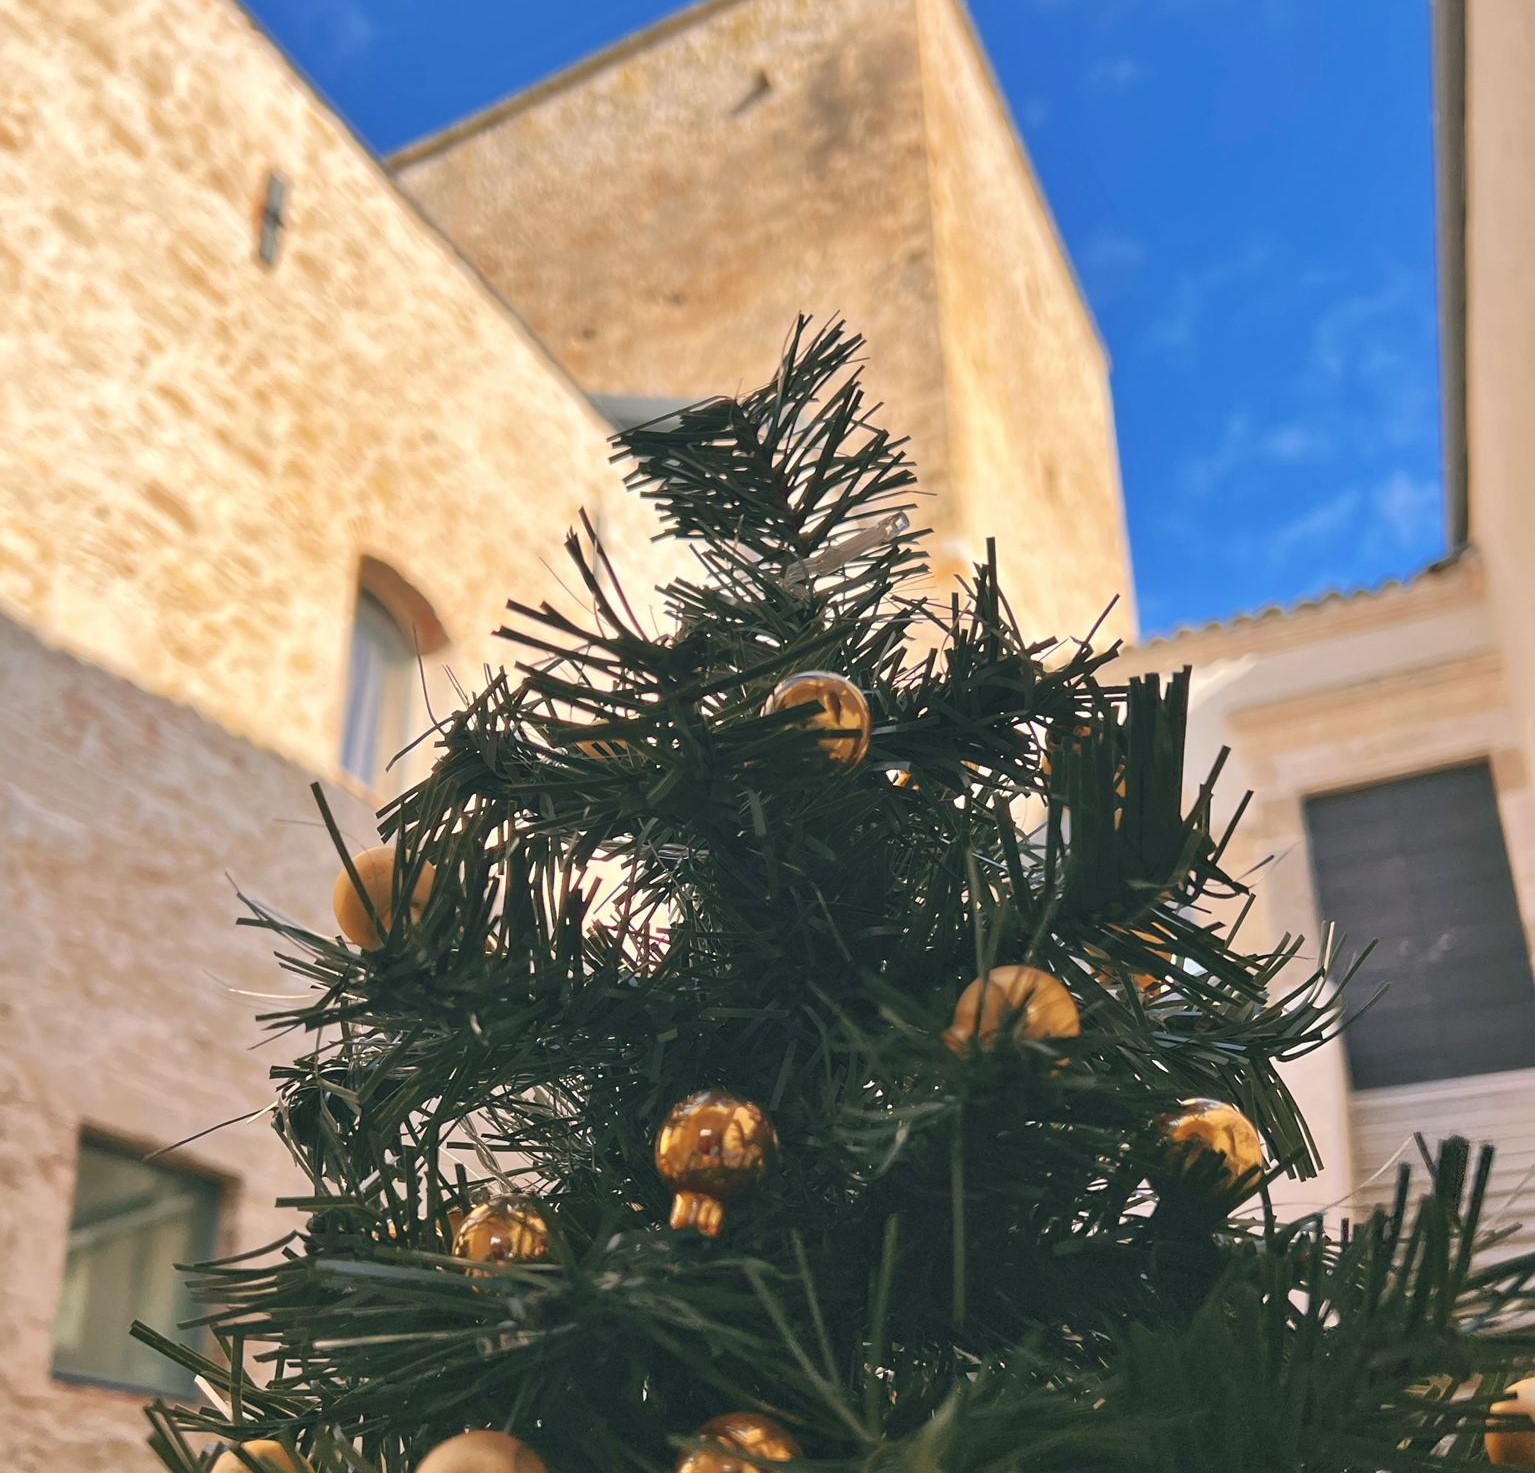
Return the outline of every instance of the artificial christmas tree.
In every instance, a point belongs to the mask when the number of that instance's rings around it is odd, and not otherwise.
[[[511,604],[522,663],[439,725],[433,774],[381,815],[391,854],[343,858],[336,905],[347,945],[252,907],[312,996],[270,1023],[308,1031],[313,1046],[275,1071],[277,1127],[311,1182],[290,1241],[195,1273],[222,1356],[205,1359],[140,1330],[203,1377],[213,1406],[152,1408],[155,1450],[178,1473],[223,1459],[259,1469],[258,1439],[277,1439],[321,1473],[530,1467],[731,1473],[799,1459],[830,1469],[1360,1473],[1483,1464],[1489,1407],[1531,1364],[1526,1259],[1480,1268],[1472,1253],[1489,1166],[1455,1141],[1441,1149],[1422,1197],[1354,1227],[1274,1220],[1266,1181],[1315,1170],[1307,1131],[1275,1066],[1323,1043],[1340,1019],[1333,982],[1318,969],[1270,997],[1300,943],[1249,956],[1211,909],[1241,896],[1211,825],[1210,783],[1182,809],[1187,678],[1106,681],[1110,652],[1025,638],[986,566],[945,606],[911,592],[923,567],[903,446],[871,423],[854,370],[857,339],[799,324],[774,382],[744,399],[710,401],[619,437],[632,480],[697,564],[667,589],[664,633],[642,627],[599,546],[569,541],[591,617]]]

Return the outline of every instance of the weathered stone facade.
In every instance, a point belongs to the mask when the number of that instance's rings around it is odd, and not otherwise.
[[[0,124],[0,279],[8,282],[0,336],[0,609],[62,647],[324,774],[335,770],[359,558],[370,554],[397,570],[429,601],[453,645],[442,653],[470,678],[502,654],[489,639],[509,594],[547,596],[559,538],[584,504],[601,511],[610,536],[645,552],[639,514],[608,462],[607,428],[569,379],[442,238],[403,202],[379,167],[228,0],[22,0],[0,19],[6,77]],[[256,261],[254,219],[271,168],[289,180],[289,208],[275,268]]]
[[[191,711],[47,647],[8,620],[0,619],[0,841],[6,853],[0,981],[0,1414],[10,1432],[12,1464],[25,1473],[54,1469],[115,1473],[158,1466],[144,1448],[143,1396],[53,1380],[52,1330],[68,1239],[78,1137],[83,1128],[145,1150],[165,1147],[271,1102],[267,1069],[295,1043],[263,1040],[255,1018],[301,985],[275,967],[267,933],[236,929],[233,879],[254,898],[303,924],[326,929],[335,856],[308,792],[309,773]],[[226,1180],[221,1239],[229,1252],[273,1241],[300,1224],[274,1200],[300,1192],[303,1180],[265,1118],[206,1134],[174,1158]],[[368,808],[334,787],[327,794],[341,827],[358,845],[376,841]]]
[[[869,340],[867,379],[891,426],[912,437],[940,578],[965,569],[994,533],[1010,598],[1025,624],[1043,633],[1084,634],[1116,593],[1122,597],[1106,628],[1133,634],[1134,616],[1105,355],[1013,126],[958,0],[717,0],[405,152],[393,160],[404,185],[588,389],[686,398],[758,384],[771,369],[795,313],[842,314]]]
[[[225,0],[21,0],[0,12],[0,283],[0,832],[8,855],[0,899],[0,1183],[0,1406],[19,1469],[149,1470],[141,1397],[52,1379],[52,1337],[82,1128],[158,1149],[267,1104],[275,1045],[257,1049],[262,995],[292,990],[259,934],[239,931],[231,881],[302,921],[325,927],[336,858],[306,789],[311,778],[336,779],[351,622],[363,557],[386,563],[428,602],[451,642],[433,654],[429,678],[447,661],[469,685],[506,648],[492,637],[507,597],[558,597],[559,540],[586,504],[643,588],[656,571],[648,513],[622,490],[601,422],[578,389],[237,9]],[[295,1225],[271,1204],[303,1186],[265,1120],[203,1136],[183,1158],[228,1180],[221,1246],[248,1250]],[[289,207],[275,267],[256,260],[254,218],[270,168],[289,179]],[[330,800],[358,848],[377,841],[368,806],[332,780]]]

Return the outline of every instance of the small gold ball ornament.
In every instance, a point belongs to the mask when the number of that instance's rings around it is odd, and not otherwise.
[[[533,1449],[519,1439],[503,1432],[486,1430],[471,1430],[451,1438],[435,1447],[418,1466],[417,1473],[548,1473],[545,1463]]]
[[[802,1456],[801,1446],[781,1425],[765,1415],[749,1412],[734,1412],[715,1417],[698,1429],[696,1436],[718,1444],[718,1449],[686,1450],[678,1457],[677,1473],[745,1473],[752,1469],[760,1470],[765,1463],[794,1460]]]
[[[386,931],[393,926],[394,889],[397,852],[393,846],[381,846],[363,851],[353,857],[352,864]],[[365,950],[378,949],[384,943],[352,878],[343,866],[333,889],[333,908],[338,925],[345,936]],[[411,918],[418,921],[430,894],[435,878],[435,868],[430,861],[422,861],[409,901]]]
[[[1107,929],[1123,936],[1132,936],[1142,942],[1155,957],[1159,958],[1166,970],[1174,970],[1174,955],[1162,938],[1154,932],[1135,929],[1115,923],[1109,923]],[[1171,990],[1162,973],[1136,972],[1131,974],[1132,980],[1149,1001],[1156,1001]],[[1091,948],[1091,953],[1100,964],[1098,968],[1099,980],[1110,985],[1115,981],[1115,969],[1104,952]]]
[[[251,1473],[251,1465],[267,1470],[271,1473],[312,1473],[309,1463],[273,1439],[256,1439],[239,1444],[240,1450],[251,1462],[244,1462],[234,1449],[226,1449],[215,1462],[209,1473]]]
[[[1518,1428],[1489,1428],[1485,1435],[1485,1445],[1488,1459],[1494,1465],[1535,1468],[1535,1424],[1528,1431]],[[1535,1423],[1535,1378],[1526,1378],[1509,1387],[1506,1399],[1492,1404],[1491,1411],[1500,1416],[1511,1417],[1521,1415],[1531,1424]]]
[[[763,1177],[778,1146],[777,1135],[766,1113],[753,1102],[718,1090],[702,1090],[675,1104],[655,1139],[656,1169],[676,1192],[669,1220],[672,1229],[693,1228],[709,1238],[718,1236],[722,1228],[725,1202]]]
[[[1053,777],[1053,763],[1068,744],[1073,749],[1079,748],[1085,740],[1093,735],[1094,728],[1091,724],[1080,723],[1072,726],[1068,732],[1064,726],[1054,725],[1047,729],[1043,749],[1040,754],[1040,771],[1046,779]]]
[[[583,739],[576,742],[577,749],[585,756],[594,760],[615,760],[631,758],[635,755],[635,750],[626,739],[609,737]]]
[[[535,1206],[527,1199],[502,1196],[481,1204],[464,1216],[454,1232],[453,1255],[477,1263],[527,1263],[544,1261],[549,1254],[549,1231],[547,1223]]]
[[[764,716],[801,707],[794,725],[821,732],[820,747],[830,761],[842,768],[854,768],[867,754],[872,734],[872,715],[865,695],[846,677],[832,672],[806,671],[786,678],[773,689],[763,707]]]
[[[1190,1099],[1182,1102],[1182,1112],[1163,1121],[1163,1131],[1175,1153],[1186,1161],[1204,1151],[1214,1151],[1224,1156],[1226,1182],[1232,1186],[1264,1166],[1264,1152],[1262,1140],[1252,1122],[1232,1105],[1209,1099]]]
[[[1049,973],[1031,966],[1014,965],[994,968],[984,977],[974,980],[964,989],[956,1005],[952,1023],[941,1038],[954,1053],[963,1054],[973,1041],[983,1049],[993,1048],[1008,1027],[1019,1037],[1030,1040],[1076,1037],[1082,1033],[1078,1008],[1068,989]]]

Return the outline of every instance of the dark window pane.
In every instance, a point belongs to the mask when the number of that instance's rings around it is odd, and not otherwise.
[[[129,1336],[129,1326],[138,1319],[167,1334],[196,1311],[173,1265],[209,1257],[215,1245],[219,1187],[205,1178],[146,1163],[118,1149],[87,1140],[81,1142],[66,1264],[54,1325],[54,1373],[84,1378],[173,1395],[189,1395],[193,1389],[190,1375]]]
[[[1535,985],[1502,835],[1490,771],[1484,763],[1307,800],[1305,810],[1319,911],[1345,935],[1344,960],[1352,960],[1371,939],[1379,941],[1350,988],[1349,1014],[1356,1015],[1385,983],[1389,991],[1344,1032],[1354,1087],[1371,1088],[1535,1066]]]

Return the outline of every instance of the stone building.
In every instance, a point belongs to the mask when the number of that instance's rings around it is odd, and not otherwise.
[[[1002,575],[1020,615],[1047,633],[1086,632],[1118,593],[1106,633],[1132,635],[1134,618],[1105,352],[975,33],[957,0],[716,0],[400,153],[391,161],[404,188],[515,305],[540,339],[586,388],[600,393],[689,399],[758,381],[796,311],[845,315],[868,340],[868,381],[890,424],[909,436],[931,506],[935,561],[941,576],[962,571],[985,536],[998,536]]]
[[[235,890],[322,929],[336,860],[307,788],[320,782],[349,841],[370,843],[387,754],[449,697],[444,665],[468,682],[503,657],[493,637],[506,597],[557,597],[558,541],[584,504],[638,580],[658,575],[642,510],[621,492],[593,394],[673,399],[755,385],[769,372],[796,310],[842,310],[864,331],[892,424],[911,428],[947,572],[999,532],[1021,616],[1044,631],[1082,629],[1129,583],[1104,350],[958,0],[716,0],[406,155],[398,179],[356,140],[232,0],[12,0],[0,22],[0,829],[6,848],[0,957],[0,1407],[19,1469],[145,1470],[143,1392],[192,1390],[124,1338],[128,1318],[175,1319],[170,1260],[258,1246],[293,1226],[272,1202],[300,1186],[266,1122],[268,1065],[292,1041],[263,1039],[256,1016],[297,985],[235,921]],[[1114,627],[1133,634],[1132,604],[1122,598]]]
[[[1535,987],[1529,962],[1535,929],[1535,584],[1535,501],[1527,482],[1535,454],[1535,376],[1527,346],[1535,339],[1535,183],[1527,163],[1535,152],[1535,11],[1522,0],[1436,0],[1434,40],[1446,504],[1451,556],[1403,585],[1256,614],[1130,648],[1122,670],[1196,669],[1189,777],[1198,780],[1222,745],[1233,753],[1223,780],[1228,800],[1253,789],[1236,868],[1270,857],[1247,925],[1255,944],[1304,934],[1314,959],[1327,922],[1338,923],[1340,962],[1379,938],[1356,983],[1355,1007],[1389,982],[1389,990],[1344,1038],[1292,1070],[1292,1081],[1327,1165],[1320,1180],[1280,1187],[1287,1204],[1357,1214],[1392,1195],[1397,1162],[1418,1163],[1415,1131],[1433,1142],[1453,1132],[1499,1147],[1490,1206],[1498,1221],[1531,1223],[1515,1244],[1535,1245]]]

